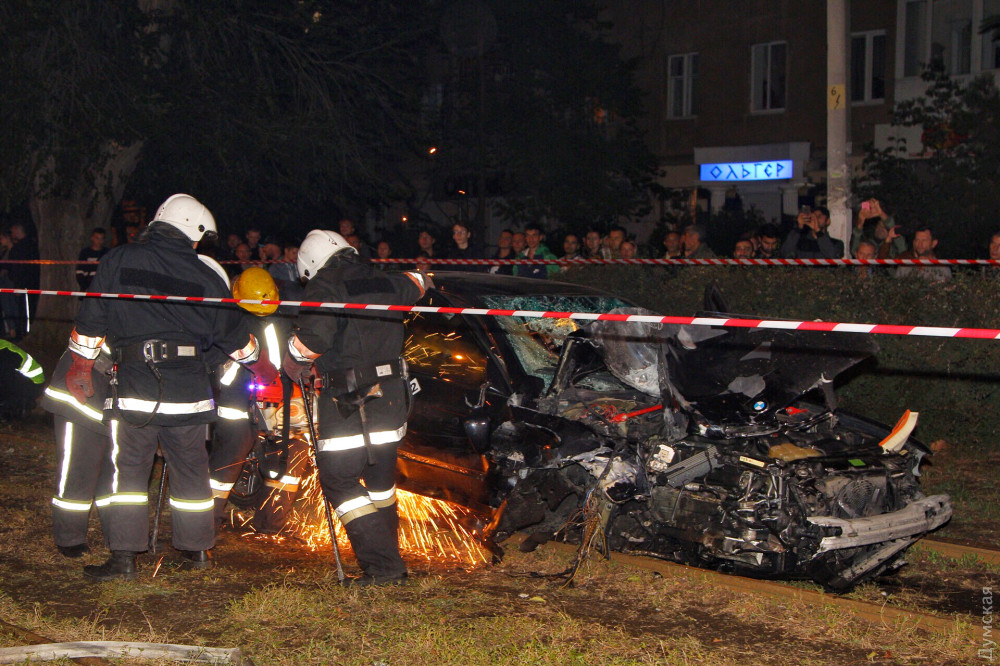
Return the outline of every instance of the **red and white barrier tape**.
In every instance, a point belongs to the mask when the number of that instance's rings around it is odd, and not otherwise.
[[[573,266],[588,265],[680,265],[703,266],[728,265],[745,266],[838,266],[842,265],[865,266],[889,265],[894,266],[916,265],[975,266],[1000,266],[1000,260],[980,259],[874,259],[870,260],[850,259],[743,259],[723,258],[701,259],[676,258],[598,259],[467,259],[427,258],[389,258],[385,259],[371,258],[371,263],[400,264],[410,265],[426,264],[453,266],[546,265]],[[97,265],[98,261],[40,260],[0,260],[0,264],[77,265]],[[252,265],[291,263],[281,260],[257,260]],[[234,260],[222,260],[217,263],[232,265],[242,263]]]
[[[350,303],[197,297],[20,289],[1,288],[0,293],[63,296],[189,303],[280,305],[296,307],[353,310],[415,312],[485,316],[519,316],[529,318],[550,318],[592,321],[618,321],[741,328],[753,328],[935,337],[990,339],[1000,339],[1000,329],[956,328],[898,325],[752,319],[613,314],[605,313],[565,312],[445,307],[388,305]]]

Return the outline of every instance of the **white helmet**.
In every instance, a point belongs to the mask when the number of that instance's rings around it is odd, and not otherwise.
[[[206,265],[210,267],[217,274],[222,278],[225,283],[227,288],[231,287],[229,276],[221,265],[214,259],[205,255],[197,254],[198,258]]]
[[[300,276],[308,280],[312,278],[334,255],[344,252],[351,252],[357,254],[357,250],[347,242],[345,238],[336,232],[326,230],[314,229],[308,233],[299,248],[297,266]]]
[[[186,194],[174,194],[161,204],[152,222],[161,221],[167,223],[181,231],[193,242],[199,241],[207,234],[217,237],[217,228],[214,218],[208,209],[194,198]]]

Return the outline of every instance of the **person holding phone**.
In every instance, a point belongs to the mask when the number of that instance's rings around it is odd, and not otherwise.
[[[813,210],[807,206],[803,206],[796,220],[796,226],[790,231],[781,247],[781,256],[785,258],[818,259],[839,259],[844,257],[844,245],[843,241],[831,237],[828,232],[830,221],[828,208],[820,207]]]
[[[907,243],[904,237],[905,229],[897,225],[893,217],[885,212],[882,202],[874,197],[862,202],[856,218],[851,240],[852,255],[856,253],[859,244],[864,240],[871,242],[878,248],[878,258],[882,259],[896,257],[908,250]]]

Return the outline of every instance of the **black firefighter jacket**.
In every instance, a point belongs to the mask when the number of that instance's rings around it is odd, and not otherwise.
[[[306,347],[320,355],[314,363],[321,373],[339,374],[348,369],[368,369],[399,360],[404,344],[404,312],[314,309],[301,313],[297,321],[297,336]],[[316,301],[390,305],[413,305],[423,294],[422,282],[408,273],[386,273],[352,258],[336,257],[306,284],[305,301]],[[369,430],[376,438],[384,435],[390,441],[397,441],[403,435],[393,436],[394,431],[404,432],[409,400],[406,383],[401,375],[385,376],[382,385],[385,395],[368,406]],[[341,438],[361,431],[361,422],[357,413],[346,416],[330,402],[337,391],[324,388],[319,411],[320,439]],[[320,449],[325,449],[321,440]]]
[[[113,412],[112,418],[122,417],[133,423],[145,422],[154,411],[151,423],[155,425],[188,425],[212,422],[215,418],[215,408],[206,360],[212,347],[239,360],[255,359],[258,348],[239,310],[231,305],[116,299],[91,298],[84,300],[76,321],[76,334],[89,337],[105,337],[112,350],[132,350],[150,340],[162,340],[184,346],[184,355],[154,364],[138,360],[124,360],[117,365],[117,404],[109,397],[104,408]],[[91,287],[91,291],[224,298],[231,296],[220,276],[200,260],[188,239],[153,229],[143,241],[113,248],[101,261]],[[187,356],[192,347],[197,356]]]

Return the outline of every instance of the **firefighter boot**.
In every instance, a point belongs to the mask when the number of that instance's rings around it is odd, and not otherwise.
[[[228,503],[228,498],[219,497],[215,497],[213,513],[216,529],[220,529],[230,522],[229,519],[229,515],[226,510],[226,507]]]
[[[86,578],[97,581],[130,580],[137,578],[136,562],[135,561],[136,553],[131,551],[112,551],[109,559],[103,565],[88,565],[83,567],[83,573]]]
[[[354,580],[347,584],[358,585],[400,584],[407,578],[406,567],[400,556],[396,533],[389,530],[384,516],[377,512],[364,515],[349,521],[345,526],[353,550],[364,573],[362,578]]]
[[[69,546],[57,546],[58,552],[64,557],[73,559],[82,557],[91,551],[87,543],[82,543]]]
[[[272,487],[270,492],[255,512],[251,524],[255,531],[260,534],[270,535],[279,534],[286,524],[293,508],[294,495]]]
[[[180,566],[181,570],[195,570],[210,569],[214,567],[214,563],[210,551],[206,550],[200,551],[180,551],[184,559]]]

